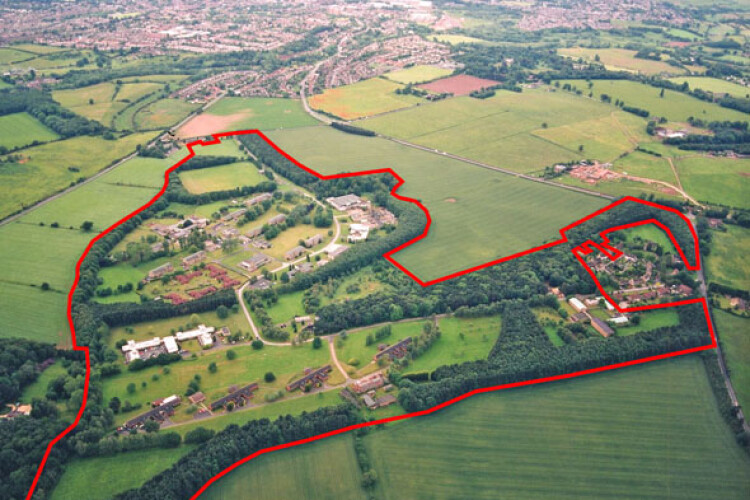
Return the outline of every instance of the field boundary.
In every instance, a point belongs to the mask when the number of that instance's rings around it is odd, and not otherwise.
[[[221,143],[221,138],[242,135],[257,135],[284,157],[300,168],[322,180],[388,173],[398,180],[389,193],[397,199],[415,204],[424,212],[427,222],[423,232],[411,240],[382,255],[395,266],[424,287],[441,282],[567,242],[567,231],[588,221],[627,201],[635,202],[674,213],[687,223],[694,241],[695,253],[693,265],[686,260],[681,248],[667,226],[661,225],[679,252],[689,270],[698,270],[700,266],[699,241],[692,223],[681,213],[675,209],[629,196],[616,201],[559,230],[562,238],[521,252],[428,281],[424,282],[390,256],[422,239],[428,234],[431,223],[430,214],[420,201],[396,193],[404,181],[391,167],[351,173],[323,175],[303,165],[278,147],[258,129],[214,134],[210,140],[196,140],[187,144],[188,154],[164,172],[164,185],[151,200],[102,231],[90,241],[76,264],[74,281],[68,294],[66,311],[72,339],[72,350],[83,352],[85,356],[86,372],[82,402],[73,422],[49,443],[25,499],[31,500],[53,447],[78,425],[87,403],[90,381],[91,366],[88,346],[77,345],[75,327],[72,316],[72,299],[80,279],[80,268],[94,244],[122,224],[150,207],[166,192],[170,174],[195,156],[194,147],[215,145]],[[428,409],[353,425],[311,437],[259,450],[234,463],[210,479],[190,499],[195,500],[212,484],[233,470],[260,455],[341,434],[357,429],[430,414],[477,394],[533,385],[583,376],[716,348],[717,342],[705,296],[676,303],[658,304],[642,308],[670,307],[701,302],[712,342],[706,345],[559,375],[477,389],[451,399]],[[654,219],[648,221],[611,228],[600,233],[604,240],[601,245],[589,240],[573,249],[574,256],[582,261],[577,252],[592,252],[591,245],[596,246],[614,260],[615,251],[608,244],[607,233],[630,226],[651,223]],[[601,292],[606,293],[588,266],[584,265]]]

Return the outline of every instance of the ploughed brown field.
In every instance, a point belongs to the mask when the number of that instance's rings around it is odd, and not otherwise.
[[[457,75],[437,80],[417,87],[428,91],[432,93],[451,93],[456,96],[468,95],[472,92],[497,85],[501,82],[465,75]]]

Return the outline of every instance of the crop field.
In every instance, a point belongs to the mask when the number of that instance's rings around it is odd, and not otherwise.
[[[732,225],[726,225],[726,232],[716,231],[712,232],[711,252],[705,259],[706,271],[708,276],[708,280],[743,290],[750,290],[750,270],[747,265],[747,257],[750,253],[750,229]]]
[[[637,82],[622,80],[594,80],[590,89],[598,100],[601,94],[608,94],[614,102],[618,98],[628,106],[632,106],[647,110],[652,116],[665,117],[671,121],[680,122],[686,122],[690,116],[708,121],[738,120],[743,122],[748,118],[744,113],[695,98],[675,91],[665,90],[664,98],[660,97],[661,89]],[[588,84],[583,80],[560,81],[561,84],[568,83],[587,93],[589,92]]]
[[[451,70],[435,66],[423,65],[412,66],[412,67],[391,72],[383,75],[388,79],[397,83],[406,84],[413,84],[431,81],[452,74]]]
[[[456,160],[398,145],[386,140],[351,135],[339,132],[329,127],[314,127],[271,133],[270,138],[286,151],[307,166],[326,174],[375,168],[391,167],[407,181],[398,193],[420,199],[430,212],[433,222],[427,237],[397,254],[395,258],[423,279],[430,279],[521,251],[558,236],[560,228],[605,205],[605,200],[479,168]]]
[[[615,171],[637,177],[659,180],[673,184],[677,183],[673,172],[666,159],[637,151],[633,151],[627,155],[615,161],[613,165]]]
[[[68,463],[59,483],[50,495],[50,500],[77,500],[81,498],[81,492],[85,491],[88,498],[93,500],[110,498],[117,494],[139,486],[166,468],[193,449],[195,445],[183,445],[178,448],[172,449],[155,449],[122,453],[111,456],[88,458],[77,458]]]
[[[742,318],[720,310],[713,310],[714,317],[728,367],[734,387],[737,393],[738,402],[745,408],[750,402],[750,319]]]
[[[587,48],[563,48],[558,50],[561,55],[570,57],[576,59],[581,58],[589,62],[593,62],[598,54],[601,63],[609,69],[616,70],[625,70],[650,75],[664,73],[679,74],[684,72],[680,68],[674,67],[662,61],[654,61],[646,59],[635,58],[636,51],[616,48],[599,48],[595,49]]]
[[[118,86],[111,82],[105,82],[91,86],[75,89],[54,91],[52,95],[55,100],[65,107],[87,118],[99,121],[105,125],[111,125],[116,114],[129,106],[131,102],[156,91],[161,88],[162,84],[152,83],[129,83]]]
[[[327,89],[321,94],[309,97],[309,105],[314,109],[348,120],[366,117],[412,106],[422,101],[419,97],[408,95],[399,95],[394,92],[403,86],[381,78],[375,78],[336,88]]]
[[[750,199],[747,195],[750,190],[750,166],[747,161],[724,158],[714,158],[697,156],[681,158],[675,162],[684,189],[698,200],[746,209],[750,207]]]
[[[253,164],[245,162],[231,164],[202,169],[192,170],[188,170],[180,173],[179,177],[185,187],[189,192],[198,194],[207,192],[230,189],[242,186],[249,186],[258,184],[266,179]]]
[[[135,123],[138,130],[157,129],[163,129],[173,126],[186,117],[192,112],[199,108],[200,104],[193,104],[181,99],[171,98],[167,98],[158,100],[137,111],[135,115]]]
[[[4,147],[10,149],[31,145],[34,141],[42,142],[46,142],[58,139],[59,137],[56,133],[48,128],[32,116],[27,113],[15,113],[7,115],[0,116],[0,147]]]
[[[363,121],[360,125],[384,135],[394,137],[522,173],[536,172],[556,163],[585,158],[595,158],[599,155],[610,158],[635,147],[632,142],[643,136],[645,121],[636,117],[627,117],[610,106],[561,92],[540,91],[526,91],[521,94],[501,91],[494,97],[482,100],[465,97],[449,99]],[[584,145],[584,152],[578,152],[579,145]]]
[[[204,136],[221,132],[252,129],[269,130],[299,127],[313,125],[317,123],[315,119],[306,114],[299,100],[278,98],[255,98],[225,97],[214,104],[204,112],[192,119],[178,130],[177,135],[181,137],[189,137]]]
[[[458,96],[468,95],[472,92],[495,86],[501,82],[485,79],[463,74],[452,76],[421,85],[418,87],[435,94],[449,93]]]
[[[5,216],[70,185],[82,176],[89,176],[97,172],[116,160],[134,152],[137,144],[144,144],[154,137],[154,133],[131,134],[115,141],[108,141],[98,137],[78,137],[30,148],[23,151],[23,159],[18,163],[8,163],[0,165],[0,189],[3,193],[0,203],[0,217]],[[65,158],[65,162],[61,163],[60,158]]]
[[[680,84],[687,82],[690,89],[699,89],[710,92],[717,93],[725,93],[737,97],[745,97],[750,94],[750,88],[741,85],[736,83],[716,78],[704,77],[676,77],[670,79],[673,83]]]
[[[303,445],[293,453],[272,453],[259,457],[250,464],[236,470],[211,487],[201,496],[201,500],[222,500],[234,498],[242,498],[251,492],[254,500],[294,499],[307,500],[331,499],[335,498],[357,500],[367,498],[364,490],[360,487],[361,473],[358,467],[351,434],[328,439]],[[289,481],[289,471],[293,471],[294,481]]]

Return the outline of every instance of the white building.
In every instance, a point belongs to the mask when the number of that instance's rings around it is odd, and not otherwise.
[[[179,347],[176,341],[174,336],[163,337],[163,342],[167,352],[171,354],[179,352]]]
[[[348,242],[353,243],[363,241],[367,239],[370,229],[369,226],[362,224],[350,224],[350,232],[348,236]]]
[[[194,339],[197,339],[199,343],[202,347],[211,346],[213,342],[211,334],[215,331],[215,327],[207,327],[202,324],[195,329],[183,332],[177,332],[175,335],[176,339],[181,342]]]
[[[587,308],[580,300],[574,297],[568,300],[568,302],[571,306],[577,312],[584,312],[588,309]]]
[[[629,322],[628,318],[625,316],[616,316],[618,317],[610,318],[608,321],[613,324],[617,326],[625,325]]]

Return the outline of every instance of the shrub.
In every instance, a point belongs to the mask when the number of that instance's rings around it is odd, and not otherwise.
[[[360,362],[358,358],[352,358],[347,361],[347,363],[351,366],[359,366]]]
[[[262,341],[258,339],[254,339],[251,345],[253,349],[258,350],[262,349],[264,345]]]
[[[264,376],[264,378],[265,382],[270,383],[276,380],[276,378],[273,372],[267,372]]]
[[[236,359],[237,355],[235,351],[233,350],[229,350],[226,352],[226,356],[227,360],[231,360],[229,361]]]

